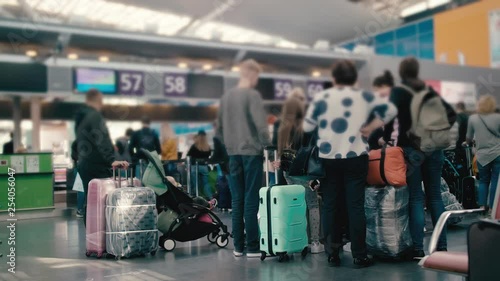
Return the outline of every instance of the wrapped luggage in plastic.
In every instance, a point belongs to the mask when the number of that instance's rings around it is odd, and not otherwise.
[[[407,187],[395,188],[391,186],[381,188],[377,187],[368,187],[365,192],[365,209],[367,225],[367,235],[366,240],[369,253],[375,256],[386,258],[400,258],[410,251],[412,246],[412,242],[409,225],[409,192]]]
[[[446,182],[442,177],[441,180],[441,195],[446,211],[458,210],[462,210],[464,209],[461,203],[457,200],[456,196],[451,193],[449,188]],[[448,224],[456,224],[461,222],[462,221],[462,217],[453,217],[449,219],[448,220]]]
[[[156,206],[156,195],[152,189],[145,187],[139,188],[125,188],[117,189],[107,197],[106,216],[106,245],[107,253],[111,254],[117,257],[128,257],[137,256],[149,253],[154,254],[158,247],[158,231],[157,226],[158,216]]]

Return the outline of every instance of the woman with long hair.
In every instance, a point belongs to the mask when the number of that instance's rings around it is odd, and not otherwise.
[[[206,132],[202,130],[197,133],[194,139],[194,143],[189,150],[187,156],[191,158],[191,176],[191,186],[197,188],[196,183],[196,167],[195,162],[201,163],[198,166],[198,181],[203,187],[203,192],[207,200],[211,200],[213,196],[212,189],[208,181],[208,175],[209,171],[208,166],[206,162],[209,158],[212,152],[207,140]]]
[[[477,104],[477,113],[469,117],[466,139],[470,143],[475,140],[477,150],[476,155],[478,164],[479,174],[478,205],[487,209],[493,207],[500,171],[500,114],[495,112],[496,106],[496,102],[494,97],[490,95],[484,95],[479,100]]]
[[[305,113],[305,102],[306,98],[302,88],[295,88],[290,94],[283,107],[277,134],[277,139],[278,155],[281,156],[285,150],[290,150],[297,151],[303,146],[308,146],[312,135],[304,133],[302,126]],[[310,249],[313,254],[324,252],[323,246],[319,243],[320,233],[320,214],[318,196],[316,190],[313,191],[309,186],[309,181],[299,180],[288,176],[285,170],[284,176],[288,184],[295,184],[304,186],[306,195],[306,201],[308,212],[308,223],[310,230]],[[274,167],[279,169],[279,161]]]

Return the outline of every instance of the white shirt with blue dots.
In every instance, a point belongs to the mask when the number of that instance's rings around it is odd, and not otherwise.
[[[352,158],[368,154],[368,144],[367,139],[363,137],[360,131],[370,121],[369,119],[377,117],[386,123],[396,117],[397,113],[396,107],[385,99],[376,96],[375,94],[350,87],[335,87],[316,94],[307,112],[303,127],[305,132],[313,132],[318,126],[318,140],[319,154],[320,158],[331,159],[341,159]]]

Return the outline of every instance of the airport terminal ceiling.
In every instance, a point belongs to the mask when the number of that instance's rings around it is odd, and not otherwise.
[[[358,30],[364,30],[367,23],[374,20],[379,22],[379,32],[399,23],[399,14],[401,10],[415,2],[414,0],[376,0],[360,1],[338,0],[334,1],[318,0],[311,1],[263,0],[219,0],[199,1],[195,0],[175,1],[148,0],[142,1],[122,0],[68,1],[34,0],[19,1],[13,0],[0,0],[0,14],[5,18],[28,19],[33,21],[66,25],[87,26],[96,28],[115,29],[151,33],[168,36],[196,38],[227,42],[256,44],[288,48],[310,48],[319,40],[325,40],[333,44],[360,36]]]

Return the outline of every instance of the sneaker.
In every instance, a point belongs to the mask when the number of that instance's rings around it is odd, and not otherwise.
[[[353,262],[356,268],[365,268],[373,265],[374,263],[372,259],[368,257],[363,257],[365,258],[354,258],[354,260]]]
[[[329,266],[333,267],[337,267],[340,266],[341,262],[340,258],[338,253],[336,254],[329,255],[328,260],[328,262]]]
[[[84,216],[84,214],[82,210],[77,210],[76,215],[76,217],[81,218],[85,217]]]
[[[311,243],[310,248],[311,254],[316,254],[324,252],[324,248],[322,244],[319,243],[319,241],[315,241]]]
[[[425,256],[425,252],[422,250],[414,250],[413,255],[413,259],[416,260],[420,260],[424,258]]]
[[[342,248],[343,251],[345,252],[349,252],[353,251],[351,249],[351,242],[349,242],[345,244]]]
[[[261,252],[249,252],[246,254],[247,258],[260,258],[261,256]]]
[[[241,252],[234,250],[233,253],[234,256],[237,257],[242,257],[244,255],[243,252]]]

